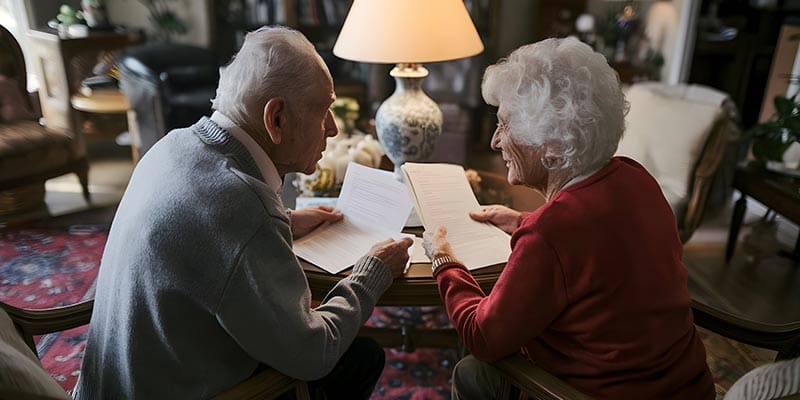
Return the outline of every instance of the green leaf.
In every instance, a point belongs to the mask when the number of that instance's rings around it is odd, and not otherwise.
[[[800,140],[800,114],[795,114],[785,120],[785,126],[787,129],[791,138],[795,140]]]
[[[791,143],[785,143],[775,140],[771,140],[764,138],[758,138],[753,142],[752,149],[753,155],[758,159],[764,161],[772,160],[773,161],[782,161],[783,154]]]
[[[774,99],[774,104],[779,118],[784,118],[784,117],[792,115],[793,111],[795,108],[795,103],[791,100],[787,99],[786,97],[780,96],[776,96]]]

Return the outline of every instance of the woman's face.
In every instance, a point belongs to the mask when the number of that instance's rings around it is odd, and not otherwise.
[[[502,152],[502,157],[508,169],[507,179],[511,185],[526,185],[535,189],[544,190],[547,180],[548,170],[543,167],[540,160],[544,152],[544,146],[533,146],[521,143],[516,139],[510,130],[507,117],[501,104],[498,114],[498,123],[491,142],[491,147],[495,150]]]

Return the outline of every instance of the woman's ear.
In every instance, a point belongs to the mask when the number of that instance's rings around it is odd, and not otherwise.
[[[275,144],[280,144],[282,139],[283,133],[288,120],[287,116],[286,103],[284,97],[276,97],[270,99],[266,104],[264,108],[264,125],[271,141]]]

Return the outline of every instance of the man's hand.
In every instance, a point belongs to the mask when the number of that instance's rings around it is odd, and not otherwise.
[[[469,214],[472,219],[481,222],[488,222],[496,226],[508,234],[512,234],[519,226],[521,213],[517,211],[501,205],[491,205],[482,208],[482,211],[478,212],[471,211]]]
[[[405,268],[409,258],[408,249],[413,243],[412,238],[404,238],[400,240],[395,240],[390,238],[384,241],[378,242],[374,244],[368,254],[376,257],[382,260],[389,269],[393,278],[403,275]]]
[[[291,227],[293,238],[296,239],[303,237],[321,225],[326,222],[336,222],[343,219],[343,214],[339,211],[329,206],[316,206],[298,210],[291,212],[290,217]]]
[[[428,257],[432,262],[436,257],[445,256],[454,256],[451,246],[446,238],[447,232],[446,228],[442,226],[439,226],[431,232],[426,230],[423,234],[423,246]]]

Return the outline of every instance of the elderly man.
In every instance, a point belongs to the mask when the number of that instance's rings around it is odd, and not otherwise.
[[[635,160],[613,156],[624,130],[624,116],[627,106],[617,75],[602,55],[575,39],[550,39],[520,48],[485,71],[482,90],[487,103],[498,106],[498,125],[491,142],[507,164],[509,184],[529,186],[543,195],[547,202],[533,213],[523,214],[502,206],[491,206],[470,215],[478,221],[487,221],[512,234],[510,258],[490,294],[485,295],[467,269],[457,259],[446,239],[446,227],[425,233],[439,289],[449,315],[471,354],[457,364],[453,377],[453,399],[494,399],[507,382],[494,368],[480,360],[494,360],[522,351],[540,366],[596,399],[714,399],[715,392],[703,345],[693,323],[686,269],[681,260],[682,248],[672,211],[655,179]]]
[[[239,53],[222,74],[211,118],[203,118],[192,127],[171,131],[145,155],[134,172],[113,223],[101,265],[94,310],[76,399],[193,399],[208,398],[234,386],[251,376],[263,364],[310,383],[311,388],[329,398],[368,398],[383,368],[383,351],[374,341],[356,338],[357,330],[367,319],[379,297],[403,271],[411,240],[379,242],[356,263],[350,276],[340,281],[317,308],[311,308],[310,293],[304,273],[292,251],[292,239],[306,234],[325,221],[341,220],[341,214],[329,208],[285,212],[278,195],[284,174],[294,171],[313,172],[327,139],[337,133],[329,107],[335,98],[330,73],[312,45],[299,32],[274,26],[248,34]]]

